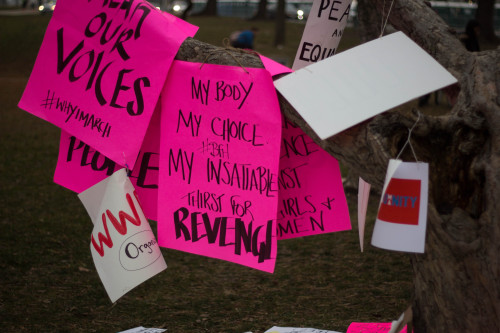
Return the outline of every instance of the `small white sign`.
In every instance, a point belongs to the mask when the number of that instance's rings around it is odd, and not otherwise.
[[[336,51],[348,20],[352,0],[314,0],[309,15],[302,37],[292,68],[294,71],[313,63],[334,55]]]
[[[399,160],[390,160],[378,212],[372,237],[372,245],[384,249],[408,252],[424,253],[427,218],[428,196],[428,164],[419,162],[418,163],[406,162]]]
[[[126,174],[125,168],[121,170],[78,195],[90,216],[94,225],[90,247],[95,266],[111,301],[114,302],[119,298],[135,287],[163,270],[167,267],[155,237],[141,207],[132,184]]]
[[[398,32],[361,45],[305,67],[273,82],[276,88],[290,103],[311,127],[321,139],[325,139],[378,114],[435,90],[451,85],[457,81],[450,73],[402,32]]]

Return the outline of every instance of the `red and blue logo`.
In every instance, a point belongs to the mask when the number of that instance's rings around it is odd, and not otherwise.
[[[419,219],[420,200],[421,188],[421,180],[392,178],[389,183],[384,194],[377,217],[378,219],[386,222],[411,225],[418,225]]]

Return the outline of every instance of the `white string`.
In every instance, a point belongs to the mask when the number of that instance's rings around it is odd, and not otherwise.
[[[391,3],[385,22],[386,23],[383,23],[380,36],[378,37],[382,37],[384,32],[390,15],[393,5],[395,1],[396,0],[392,0]],[[385,9],[385,0],[384,1],[384,10],[382,14],[382,20],[383,22],[383,18]]]
[[[381,27],[380,25],[381,33],[381,37],[383,34],[384,28],[384,24],[385,8],[385,0],[383,2],[383,3],[381,19]]]
[[[409,129],[408,137],[407,140],[397,156],[396,159],[400,159],[399,158],[401,154],[404,150],[408,144],[409,144],[416,162],[419,162],[413,147],[411,143],[411,135],[413,130],[419,121],[421,115],[419,110],[418,112],[418,117],[416,121],[413,126]]]

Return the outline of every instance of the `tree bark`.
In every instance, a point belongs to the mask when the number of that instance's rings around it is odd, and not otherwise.
[[[382,27],[382,17],[379,13],[375,3],[370,0],[358,0],[357,12],[358,14],[358,27],[360,35],[360,39],[363,43],[374,39],[380,36]]]
[[[395,0],[388,22],[395,28],[404,32],[453,74],[459,81],[458,86],[445,89],[456,102],[449,114],[438,116],[421,115],[412,134],[412,144],[420,161],[429,162],[429,203],[425,254],[410,255],[414,273],[414,296],[412,301],[415,332],[500,332],[500,209],[498,203],[500,199],[500,49],[476,53],[467,52],[454,33],[430,7],[420,0]],[[320,140],[295,110],[280,96],[281,111],[299,126],[327,151],[378,189],[382,188],[389,159],[395,158],[407,139],[408,130],[416,121],[419,112],[388,111],[364,122],[326,140]],[[189,39],[182,46],[177,57],[183,60],[202,62],[211,54],[207,62],[239,66],[231,56],[237,57],[243,66],[262,67],[261,61],[256,56],[240,51],[234,51],[232,56],[227,51]],[[385,0],[371,0],[381,14]],[[400,157],[406,161],[414,161],[411,151],[407,150]]]
[[[197,15],[206,16],[217,16],[217,0],[207,0],[206,5],[202,12]]]
[[[187,5],[186,9],[182,12],[181,16],[181,20],[182,19],[186,21],[192,9],[193,5],[193,1],[191,0],[186,0],[187,4]]]
[[[274,45],[275,47],[282,46],[285,44],[285,1],[287,0],[278,0],[276,11],[275,35]]]
[[[495,34],[494,26],[495,0],[477,0],[477,5],[478,5],[475,17],[479,23],[481,31],[481,36],[483,36],[486,40],[491,41],[497,41],[498,37]]]

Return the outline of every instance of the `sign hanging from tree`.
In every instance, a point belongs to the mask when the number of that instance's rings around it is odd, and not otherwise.
[[[271,77],[265,69],[245,68],[174,61],[162,98],[158,225],[159,245],[166,247],[234,262],[268,272],[273,272],[277,253],[276,239],[277,179],[281,130],[281,117],[277,97]]]
[[[133,186],[129,180],[124,169],[122,169],[78,195],[94,223],[90,248],[97,271],[112,302],[114,302],[126,293],[148,279],[162,271],[167,267],[155,237],[141,207]]]
[[[186,37],[193,36],[197,28],[170,15],[162,13],[145,0],[132,1],[60,0],[48,27],[32,73],[19,105],[23,109],[58,126],[121,165],[128,165],[131,169],[135,163],[143,139],[171,63],[179,47]]]

